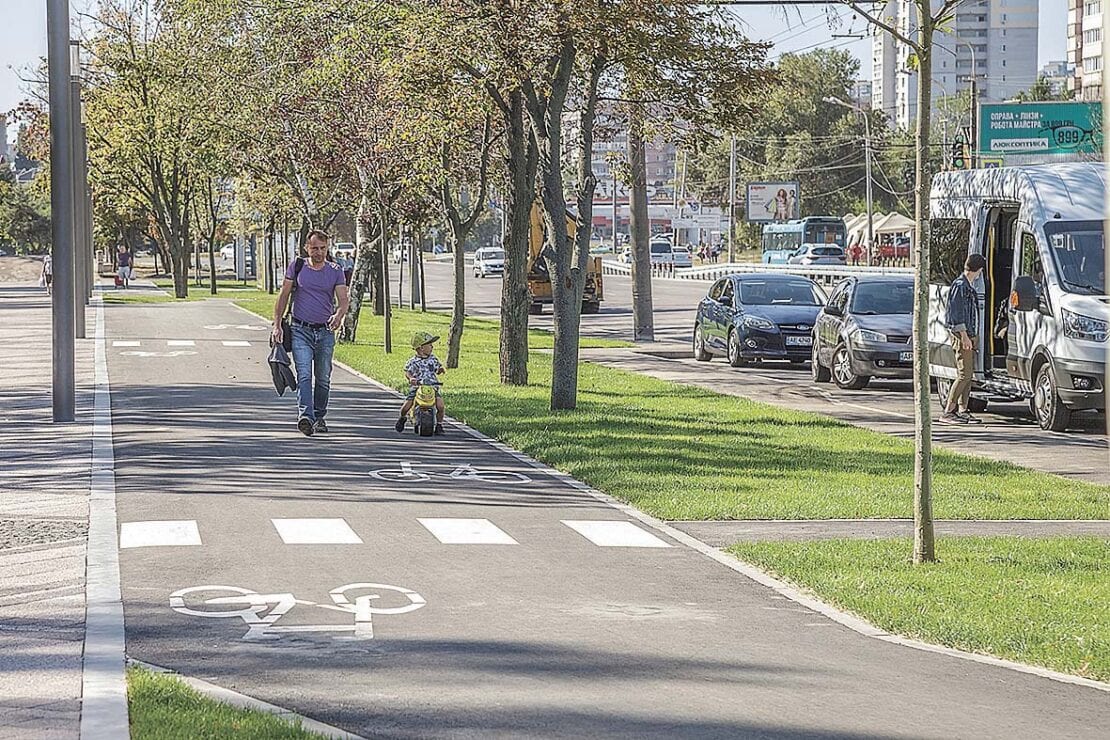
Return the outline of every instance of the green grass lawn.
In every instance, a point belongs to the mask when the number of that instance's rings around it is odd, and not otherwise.
[[[446,374],[444,389],[448,414],[650,514],[666,520],[911,517],[913,443],[814,414],[797,412],[587,363],[581,363],[578,410],[553,412],[548,408],[551,358],[541,350],[530,355],[530,385],[521,388],[499,384],[497,323],[469,319],[465,336],[461,367]],[[940,518],[1106,518],[1110,512],[1110,488],[1069,480],[1002,463],[937,450],[935,457],[935,515]],[[395,311],[393,355],[385,355],[382,346],[382,319],[364,312],[356,345],[339,345],[335,357],[400,390],[405,384],[401,366],[411,354],[407,341],[417,329],[445,336],[449,319],[445,314]],[[271,315],[272,297],[236,302],[263,316]],[[537,350],[551,347],[552,335],[534,331],[530,345]],[[586,339],[583,346],[596,346],[605,342]],[[444,358],[445,345],[436,350]]]
[[[137,667],[129,667],[127,672],[130,736],[132,740],[181,740],[185,738],[197,738],[227,740],[250,740],[267,739],[310,740],[326,736],[303,729],[300,725],[263,712],[238,708],[207,698],[176,678]]]
[[[888,631],[970,651],[987,653],[1099,680],[1110,680],[1110,541],[1090,537],[1029,539],[1008,537],[968,538],[946,538],[938,543],[938,563],[919,566],[911,565],[912,542],[907,539],[867,540],[832,540],[813,542],[742,543],[729,548],[729,552],[816,594],[820,599],[857,614]]]

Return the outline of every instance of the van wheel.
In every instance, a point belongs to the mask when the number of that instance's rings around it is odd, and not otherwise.
[[[531,315],[538,315],[542,314],[543,310],[543,304],[539,303],[532,303],[529,307],[528,313]]]
[[[827,383],[831,381],[831,371],[822,365],[819,360],[818,345],[817,341],[814,341],[811,360],[811,374],[813,382],[818,383]]]
[[[743,367],[747,365],[747,361],[743,357],[741,353],[740,341],[737,332],[731,329],[728,336],[728,358],[729,364],[733,367]]]
[[[968,411],[974,413],[982,413],[987,411],[989,403],[986,399],[978,398],[973,396],[969,398],[968,405]]]
[[[596,301],[585,301],[582,303],[581,314],[598,314],[600,311],[600,303]]]
[[[862,375],[855,375],[851,367],[851,358],[847,347],[843,344],[838,346],[833,355],[831,372],[834,381],[839,388],[850,390],[858,390],[866,387],[870,380],[870,376]]]
[[[694,330],[693,345],[693,355],[695,360],[701,362],[707,362],[712,360],[712,354],[706,350],[704,338],[700,324],[695,326]]]
[[[1031,403],[1037,422],[1043,430],[1060,432],[1065,430],[1070,422],[1071,412],[1061,401],[1057,391],[1057,385],[1054,373],[1050,362],[1045,362],[1038,371],[1033,390],[1033,398]]]
[[[936,377],[935,382],[938,402],[942,410],[947,409],[947,405],[953,384],[951,380],[946,378]]]

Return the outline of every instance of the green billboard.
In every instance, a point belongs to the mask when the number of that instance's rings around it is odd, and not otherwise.
[[[1052,156],[1086,154],[1102,154],[1102,125],[1101,102],[1069,102],[984,103],[979,106],[979,152],[985,155]]]

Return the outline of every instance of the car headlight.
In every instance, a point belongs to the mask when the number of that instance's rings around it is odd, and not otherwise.
[[[1108,321],[1094,318],[1075,313],[1066,309],[1062,309],[1062,313],[1065,335],[1070,338],[1099,342],[1106,342],[1108,334]]]
[[[745,316],[743,320],[743,325],[748,328],[769,330],[775,328],[775,324],[769,320],[758,316]]]
[[[878,332],[864,329],[857,329],[856,336],[859,341],[865,343],[886,343],[888,340],[886,335]]]

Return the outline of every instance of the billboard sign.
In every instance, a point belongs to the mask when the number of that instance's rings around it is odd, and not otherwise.
[[[747,184],[746,213],[748,222],[755,223],[779,222],[800,218],[800,184],[794,180],[785,182],[756,182]]]
[[[1034,155],[1051,156],[1085,154],[1098,155],[1102,150],[1102,126],[1101,103],[1068,101],[1062,102],[1000,103],[982,103],[979,112],[979,152],[990,155]]]

